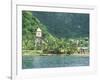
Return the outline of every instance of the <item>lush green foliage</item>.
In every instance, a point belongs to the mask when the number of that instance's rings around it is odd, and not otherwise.
[[[49,34],[46,29],[46,27],[42,24],[40,22],[37,18],[32,15],[32,12],[27,11],[23,11],[22,14],[22,40],[23,44],[22,42],[23,49],[34,49],[35,41],[36,28],[37,29],[39,26],[43,31],[43,37],[47,37]]]
[[[22,46],[23,50],[35,50],[37,49],[35,45],[36,33],[36,31],[38,27],[41,28],[43,36],[42,35],[43,39],[44,42],[39,49],[43,50],[46,53],[60,53],[58,54],[65,53],[70,54],[75,53],[76,50],[77,52],[77,47],[84,47],[84,46],[88,47],[89,43],[88,45],[88,39],[89,31],[88,33],[89,28],[88,19],[88,15],[79,14],[75,14],[55,13],[57,14],[53,13],[49,13],[37,12],[33,12],[33,13],[29,11],[23,11],[22,14]],[[77,41],[79,41],[78,45],[77,42]],[[33,51],[34,53],[37,51]],[[85,28],[87,29],[84,29]]]

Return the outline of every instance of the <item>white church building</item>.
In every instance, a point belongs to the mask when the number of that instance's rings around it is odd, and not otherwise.
[[[36,31],[36,36],[35,43],[35,47],[43,45],[42,44],[42,30],[38,27]]]

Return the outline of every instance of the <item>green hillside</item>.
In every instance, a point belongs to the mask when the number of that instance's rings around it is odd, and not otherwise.
[[[36,32],[36,30],[38,27],[41,28],[43,33],[42,32],[43,36],[45,43],[47,40],[50,41],[48,40],[52,41],[54,37],[49,33],[45,25],[42,24],[36,17],[32,15],[32,12],[28,11],[23,11],[22,14],[22,45],[24,49],[34,49],[35,40],[36,36],[35,38]]]
[[[76,50],[78,46],[83,47],[88,47],[89,45],[88,41],[89,35],[89,15],[87,14],[80,14],[64,13],[57,13],[39,12],[23,11],[22,12],[22,49],[25,50],[36,50],[49,51],[47,52],[54,50],[52,51],[57,51],[54,53],[58,53],[62,52],[67,51],[67,53],[72,53]],[[36,31],[38,27],[42,30],[42,39],[44,43],[38,48],[35,46],[36,35]],[[77,45],[77,40],[80,43],[78,44]],[[37,53],[35,52],[33,51],[33,53]]]

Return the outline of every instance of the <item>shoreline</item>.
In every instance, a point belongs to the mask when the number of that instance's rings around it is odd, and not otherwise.
[[[79,54],[75,53],[77,54],[72,54],[73,56],[77,56],[88,57],[90,55],[88,54]]]
[[[71,55],[65,54],[22,54],[22,56],[53,56],[57,55],[64,56],[75,56],[88,57],[90,55],[88,54],[80,54],[74,53],[76,54],[69,54]]]
[[[84,57],[89,56],[89,53],[84,53],[86,54],[82,53],[78,53],[68,54],[67,53],[59,54],[47,53],[43,53],[43,51],[41,50],[36,51],[38,50],[34,51],[36,50],[23,50],[22,52],[22,56],[53,56],[57,55],[66,56],[80,56]]]

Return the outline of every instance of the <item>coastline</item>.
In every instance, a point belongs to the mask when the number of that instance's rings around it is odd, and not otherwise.
[[[90,55],[88,54],[78,54],[76,53],[71,55],[76,56],[88,57]]]
[[[89,55],[89,53],[84,53],[86,54],[82,53],[83,54],[79,53],[81,54],[77,53],[71,54],[70,55],[65,53],[63,54],[56,54],[48,53],[50,54],[45,53],[45,54],[41,51],[40,50],[36,52],[37,51],[29,50],[25,50],[27,51],[22,51],[22,56],[53,56],[57,55],[64,56],[77,56],[88,57]]]
[[[61,56],[75,56],[88,57],[90,55],[88,54],[73,54],[69,55],[63,54],[58,54]],[[55,56],[55,54],[48,54],[36,55],[29,54],[25,54],[21,56]]]

